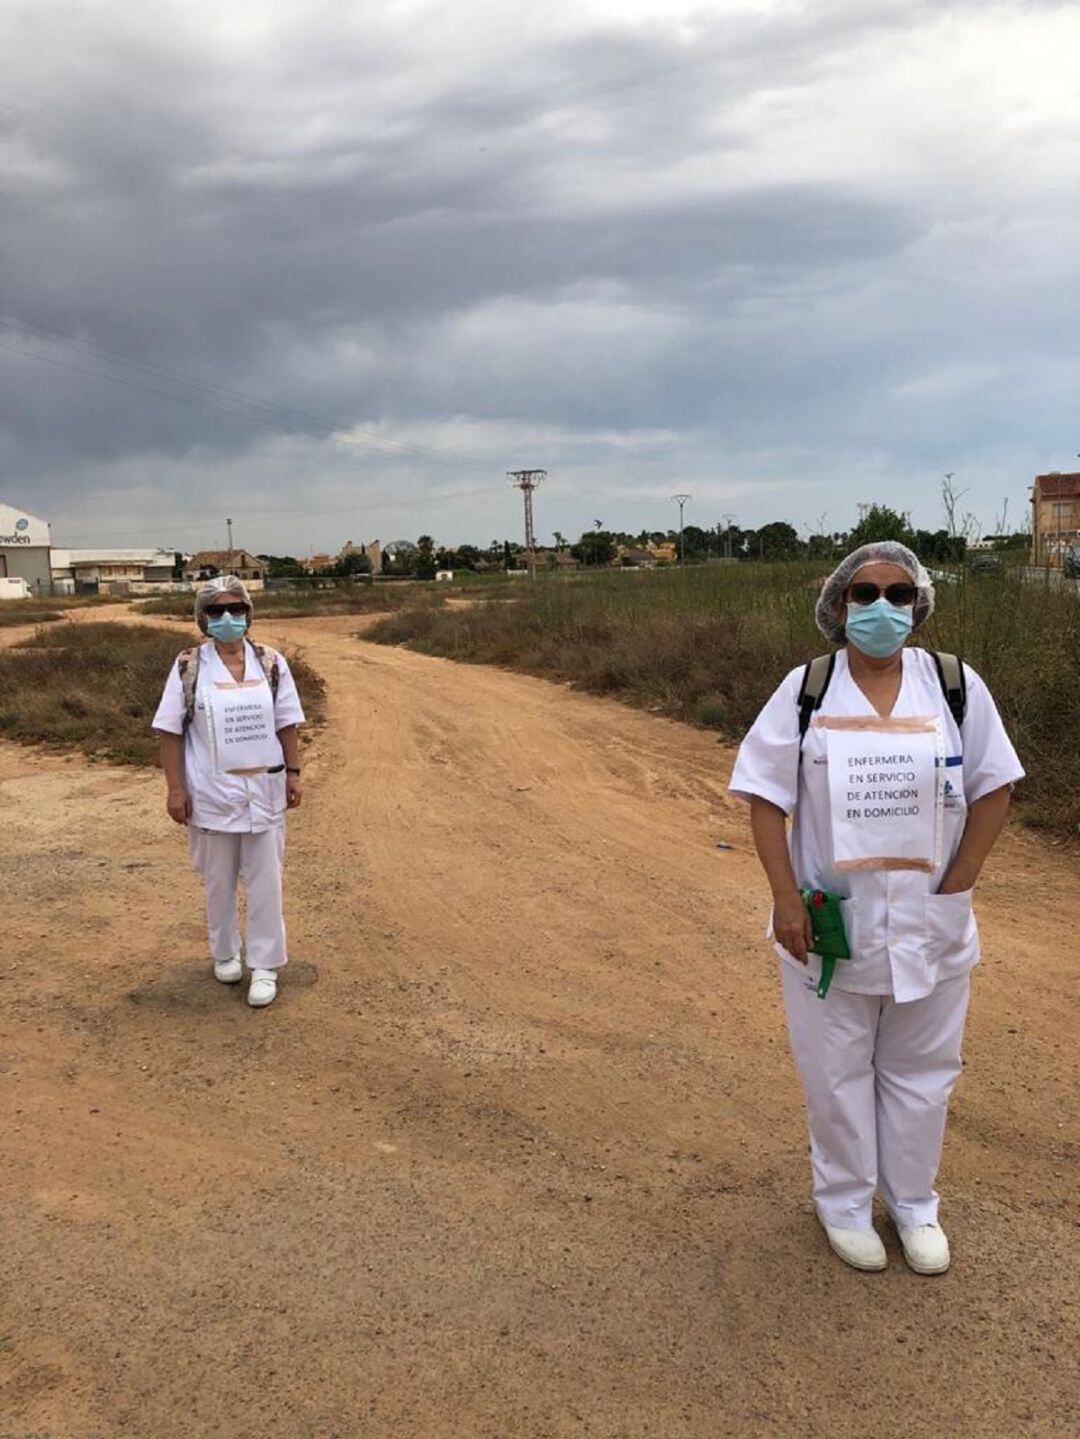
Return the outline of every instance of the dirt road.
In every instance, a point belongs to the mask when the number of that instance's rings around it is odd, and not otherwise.
[[[956,1263],[936,1281],[907,1273],[889,1227],[890,1269],[860,1277],[829,1255],[809,1204],[805,1131],[763,927],[766,903],[743,812],[724,795],[732,754],[708,734],[537,681],[356,642],[355,619],[267,623],[265,638],[301,645],[328,682],[329,723],[307,753],[305,806],[290,820],[287,896],[292,961],[277,1005],[259,1012],[208,977],[199,890],[156,776],[0,745],[4,1146],[4,1318],[0,1333],[0,1435],[27,1439],[247,1439],[523,1439],[632,1436],[1062,1436],[1075,1433],[1080,1327],[1075,972],[1080,901],[1076,863],[1017,829],[999,847],[980,890],[984,949],[941,1181]]]

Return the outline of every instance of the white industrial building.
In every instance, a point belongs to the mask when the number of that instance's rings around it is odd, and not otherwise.
[[[0,501],[0,591],[9,590],[13,593],[25,593],[27,588],[34,592],[48,592],[51,584],[51,533],[49,523],[21,509]],[[5,581],[18,582],[9,585]]]
[[[175,551],[158,549],[53,549],[52,554],[52,582],[55,590],[68,593],[138,593],[147,588],[155,590],[172,587],[177,558]]]
[[[186,589],[190,587],[173,576],[181,574],[184,557],[173,550],[150,547],[135,549],[109,548],[81,549],[52,547],[50,523],[14,505],[0,501],[0,599],[36,595],[90,593],[153,593],[171,589]]]

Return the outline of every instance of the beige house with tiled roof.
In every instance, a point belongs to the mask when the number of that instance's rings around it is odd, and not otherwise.
[[[264,563],[244,549],[209,550],[196,553],[187,560],[184,567],[184,579],[193,580],[215,578],[221,575],[232,574],[245,581],[262,581],[264,574]]]
[[[539,569],[560,570],[575,570],[579,568],[579,562],[566,550],[559,550],[542,548],[535,551],[536,564]]]

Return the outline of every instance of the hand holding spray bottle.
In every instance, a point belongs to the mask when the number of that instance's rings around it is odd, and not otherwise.
[[[818,997],[824,1000],[833,979],[836,961],[851,959],[851,954],[844,926],[841,904],[843,897],[818,889],[802,889],[801,894],[810,917],[813,939],[811,951],[821,958],[821,972],[817,990]]]

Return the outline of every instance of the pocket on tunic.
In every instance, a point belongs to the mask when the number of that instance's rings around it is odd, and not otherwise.
[[[925,899],[926,941],[926,957],[928,961],[949,967],[972,959],[972,951],[977,951],[977,931],[972,906],[973,890],[948,894],[926,894]]]

